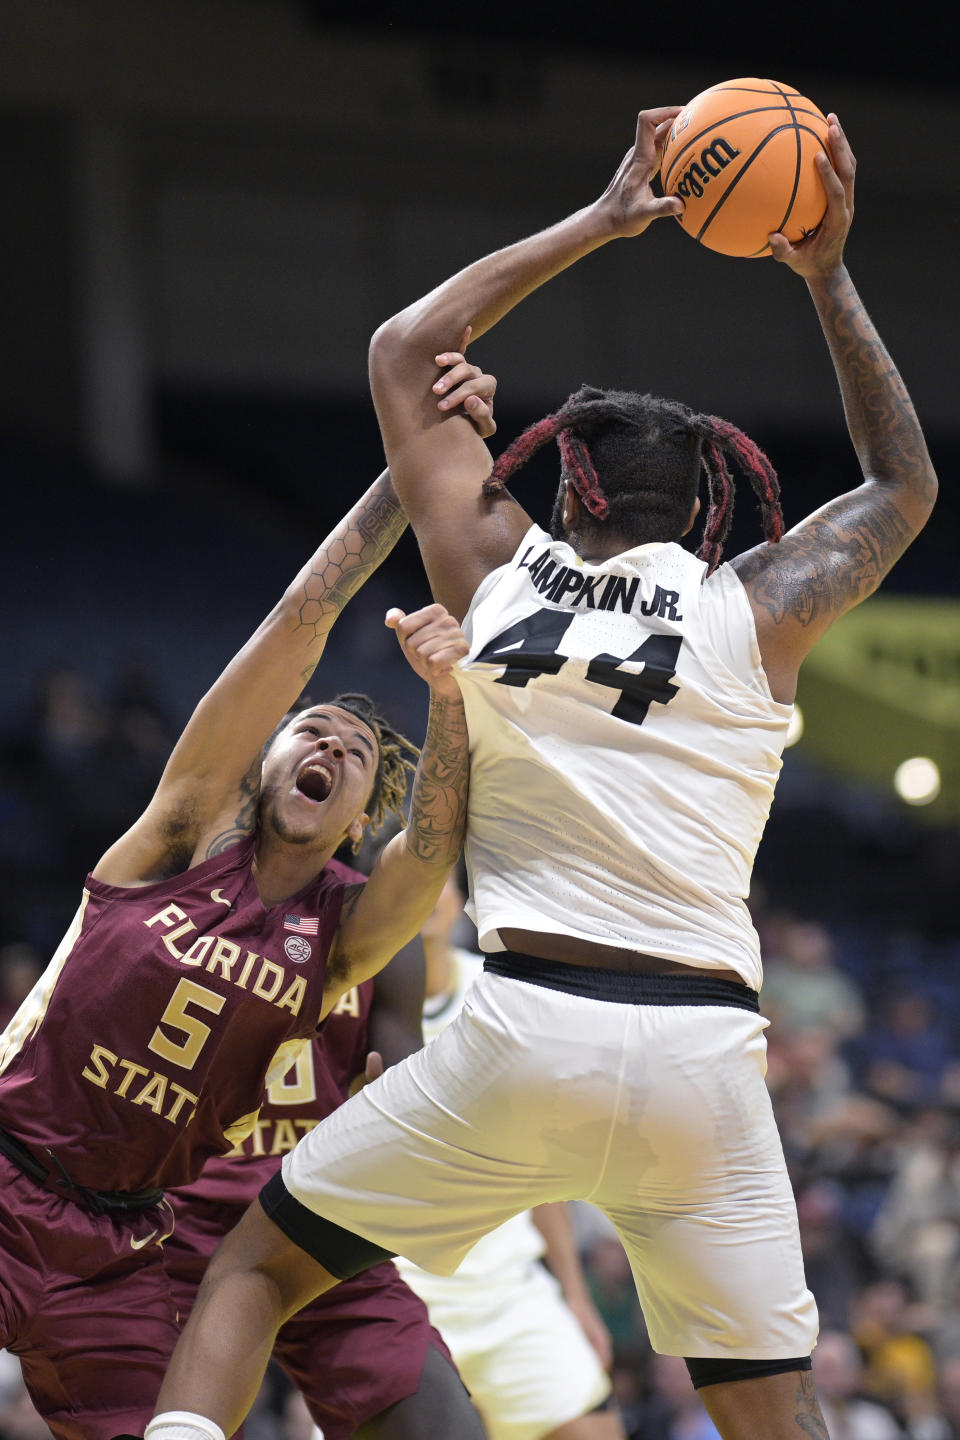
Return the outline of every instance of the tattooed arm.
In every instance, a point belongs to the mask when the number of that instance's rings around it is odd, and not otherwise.
[[[392,610],[387,621],[395,628],[409,663],[430,685],[430,706],[426,736],[413,783],[407,827],[384,847],[367,883],[352,887],[345,900],[339,929],[328,959],[324,1014],[328,1013],[345,990],[377,973],[422,927],[435,906],[445,882],[460,854],[466,825],[469,761],[469,748],[464,707],[453,668],[469,648],[459,626],[442,606],[434,604],[410,616]]]
[[[834,115],[829,118],[833,167],[826,156],[819,157],[829,210],[817,234],[792,247],[782,235],[771,240],[774,257],[804,277],[821,322],[840,386],[848,429],[865,478],[860,487],[831,501],[785,535],[778,545],[762,545],[733,561],[750,598],[756,621],[761,653],[775,699],[793,700],[799,665],[822,634],[845,612],[872,594],[927,521],[937,493],[937,482],[921,429],[905,385],[869,317],[843,263],[843,248],[852,217],[855,159]]]
[[[121,886],[137,886],[178,872],[227,848],[252,832],[257,823],[263,746],[314,672],[332,627],[345,605],[395,546],[407,521],[386,470],[332,531],[288,587],[280,601],[198,704],[171,756],[145,814],[103,856],[93,872],[100,880]],[[454,406],[471,399],[470,420],[485,439],[496,431],[491,409],[496,380],[453,353],[450,364],[455,378]],[[237,604],[237,595],[229,594],[225,603]]]
[[[272,731],[300,693],[320,659],[330,630],[345,604],[394,547],[407,522],[385,471],[323,542],[270,613],[200,701],[172,753],[151,802],[139,820],[104,855],[93,874],[116,885],[139,885],[172,873],[220,851],[252,831],[256,822],[262,747]]]

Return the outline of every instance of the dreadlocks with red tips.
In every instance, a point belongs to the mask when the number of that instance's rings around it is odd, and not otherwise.
[[[554,538],[562,538],[563,483],[569,480],[591,519],[584,524],[611,528],[632,544],[677,540],[688,525],[703,468],[708,482],[708,511],[698,555],[712,572],[720,562],[733,515],[734,485],[727,459],[732,458],[747,477],[760,503],[763,532],[768,541],[777,542],[784,532],[777,477],[769,459],[749,437],[728,422],[714,416],[698,414],[679,402],[628,392],[604,391],[583,385],[559,410],[526,429],[499,457],[483,490],[492,495],[550,439],[557,439],[561,456],[561,483],[551,523]]]
[[[557,436],[564,474],[571,478],[577,494],[591,515],[600,520],[605,519],[609,512],[609,504],[600,486],[587,445],[572,429],[562,429]]]

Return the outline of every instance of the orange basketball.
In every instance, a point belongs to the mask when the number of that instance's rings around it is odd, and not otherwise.
[[[769,255],[768,234],[779,231],[794,243],[818,226],[826,210],[826,193],[813,161],[817,152],[827,150],[827,120],[818,108],[790,86],[766,79],[739,78],[707,88],[687,104],[672,125],[662,156],[660,172],[664,195],[679,195],[686,207],[677,220],[700,243],[723,254],[745,258]]]

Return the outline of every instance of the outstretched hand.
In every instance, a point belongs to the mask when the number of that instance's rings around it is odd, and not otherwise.
[[[442,605],[434,603],[408,615],[398,608],[393,608],[386,613],[385,624],[395,631],[406,659],[414,671],[428,684],[435,695],[450,699],[460,700],[460,690],[453,673],[456,662],[468,653],[469,647],[460,625]]]
[[[655,219],[682,214],[683,201],[677,196],[658,197],[653,192],[651,181],[658,169],[663,149],[672,124],[683,106],[667,106],[641,111],[638,117],[635,141],[598,202],[599,207],[606,212],[614,234],[625,236],[639,236]]]
[[[770,234],[769,241],[773,257],[805,278],[832,273],[842,265],[844,246],[853,219],[856,160],[835,113],[828,115],[828,141],[830,154],[820,153],[814,158],[827,195],[827,209],[823,219],[815,231],[793,245],[782,233]]]

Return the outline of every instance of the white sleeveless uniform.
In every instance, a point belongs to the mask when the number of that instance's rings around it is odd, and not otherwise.
[[[734,969],[755,990],[761,981],[758,941],[745,904],[754,856],[768,815],[792,708],[773,700],[761,665],[750,604],[736,573],[723,565],[707,580],[705,564],[675,544],[642,545],[601,564],[586,564],[572,549],[533,526],[511,564],[492,573],[480,586],[463,625],[471,648],[460,675],[472,748],[467,850],[472,916],[485,952],[504,948],[496,931],[505,926],[561,933],[707,968]]]
[[[524,1211],[482,1238],[469,1252],[453,1276],[437,1277],[401,1258],[396,1262],[402,1276],[428,1306],[432,1323],[441,1333],[481,1415],[490,1440],[537,1440],[599,1406],[611,1392],[610,1380],[564,1298],[559,1284],[540,1262],[545,1252],[545,1240],[528,1213]],[[423,1013],[423,1034],[429,1042],[459,1014],[468,990],[482,971],[482,957],[455,947],[451,951],[453,974],[449,993],[426,1002]]]
[[[306,1136],[282,1164],[285,1187],[302,1205],[439,1275],[450,1275],[482,1235],[538,1202],[587,1200],[609,1216],[628,1254],[654,1350],[688,1357],[781,1360],[809,1355],[817,1334],[816,1305],[804,1281],[796,1209],[766,1086],[765,1019],[749,1007],[749,991],[702,973],[732,968],[755,990],[761,978],[758,944],[745,905],[753,858],[769,809],[791,708],[773,701],[761,666],[750,605],[735,572],[723,566],[707,579],[704,565],[675,544],[641,546],[594,565],[532,526],[514,556],[480,585],[464,624],[471,650],[458,671],[467,713],[472,759],[468,852],[473,914],[484,950],[503,949],[502,927],[558,932],[695,966],[667,999],[658,981],[645,987],[643,1000],[617,1000],[608,976],[601,994],[523,981],[522,972],[480,974],[455,1021],[424,1049],[389,1070]],[[701,972],[702,998],[687,999]]]

